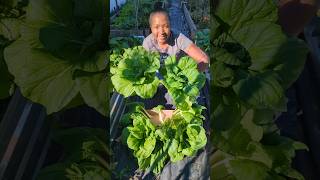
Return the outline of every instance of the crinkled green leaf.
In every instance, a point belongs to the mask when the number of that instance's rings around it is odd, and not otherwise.
[[[159,55],[156,53],[147,52],[142,46],[136,46],[138,47],[130,48],[126,49],[122,56],[121,55],[122,59],[117,63],[117,66],[112,69],[113,74],[111,78],[113,84],[115,88],[115,90],[126,97],[130,96],[135,94],[143,98],[152,98],[156,92],[160,82],[156,76],[156,71],[160,68],[160,64]]]
[[[183,110],[190,109],[192,105],[196,101],[196,97],[200,94],[200,89],[204,86],[205,82],[205,75],[197,70],[197,64],[192,58],[188,57],[182,57],[177,63],[176,56],[169,56],[165,62],[165,70],[162,70],[164,78],[163,84],[164,84],[174,101],[174,103],[178,108]]]
[[[188,142],[189,142],[191,147],[195,150],[197,150],[203,147],[204,147],[207,142],[207,140],[204,128],[200,125],[196,124],[189,124],[187,128]]]

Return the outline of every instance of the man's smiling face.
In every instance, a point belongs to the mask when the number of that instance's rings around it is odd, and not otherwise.
[[[160,45],[166,44],[168,39],[170,35],[170,23],[167,15],[163,13],[155,13],[151,18],[151,25],[150,23],[152,33],[154,37],[159,44]]]

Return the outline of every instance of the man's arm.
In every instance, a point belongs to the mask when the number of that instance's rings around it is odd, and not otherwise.
[[[187,37],[180,33],[180,34],[177,40],[178,47],[185,52],[185,53],[196,61],[198,65],[198,70],[202,72],[203,72],[208,68],[209,62],[209,58],[204,51],[203,51],[198,47],[189,39]]]
[[[192,58],[197,61],[198,65],[198,67],[199,71],[204,72],[208,67],[209,61],[209,57],[205,54],[207,53],[203,52],[199,47],[197,47],[193,42],[189,47],[185,49],[185,52]]]

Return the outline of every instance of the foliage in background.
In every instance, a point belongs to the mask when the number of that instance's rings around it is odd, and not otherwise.
[[[137,29],[144,29],[149,27],[149,21],[148,23],[149,18],[148,18],[150,13],[153,9],[153,6],[154,2],[149,0],[138,0],[140,1],[130,0],[132,1],[128,1],[122,6],[119,14],[112,23],[111,25],[116,28],[121,29],[132,29],[136,28],[136,23],[138,23]],[[136,15],[136,7],[138,11]]]
[[[196,34],[195,40],[195,44],[203,50],[208,54],[210,53],[210,39],[209,32],[210,34],[210,29],[202,29],[204,30],[197,31]]]
[[[188,9],[190,13],[192,19],[196,25],[198,29],[204,29],[209,27],[210,21],[210,14],[209,9],[210,11],[210,5],[209,0],[187,0],[189,7]]]
[[[106,6],[105,1],[99,0],[83,0],[79,1],[69,0],[65,1],[43,0],[35,0],[30,2],[26,10],[26,17],[23,24],[21,24],[21,37],[5,49],[4,55],[9,71],[14,77],[14,81],[19,87],[23,95],[33,101],[41,104],[45,106],[48,114],[55,112],[68,107],[75,102],[84,102],[98,111],[103,115],[107,115],[108,99],[109,95],[106,91],[108,84],[106,75],[107,71],[106,44],[107,44],[106,35],[104,32],[106,18],[104,11]]]
[[[118,52],[123,53],[123,49],[129,48],[132,47],[141,45],[143,43],[143,39],[134,37],[114,37],[109,39],[109,45],[113,54],[113,52]]]
[[[21,23],[25,13],[24,8],[27,3],[23,1],[21,2],[9,0],[5,0],[0,2],[0,37],[0,100],[9,97],[13,92],[14,86],[13,79],[12,75],[8,72],[8,68],[6,62],[5,64],[3,52],[5,48],[18,38],[20,37],[20,31],[19,33]]]
[[[211,122],[213,133],[211,141],[217,149],[211,156],[211,179],[245,179],[249,180],[270,179],[284,179],[288,178],[303,179],[302,175],[291,167],[292,159],[295,155],[295,150],[308,149],[305,145],[299,142],[280,136],[279,130],[274,122],[274,113],[286,111],[286,98],[284,92],[297,78],[302,70],[307,52],[306,45],[300,40],[283,34],[280,26],[276,24],[277,20],[277,8],[273,1],[246,0],[242,1],[230,0],[219,1],[216,9],[212,10],[211,39],[212,50],[211,55],[211,99],[212,111]]]
[[[108,137],[104,129],[90,128],[70,128],[72,129],[59,130],[53,134],[53,138],[55,142],[63,146],[64,153],[63,156],[58,163],[44,167],[37,176],[37,180],[59,179],[60,180],[81,180],[92,179],[103,180],[110,179],[111,174],[110,174],[112,166],[108,162],[108,157],[111,156],[111,152],[108,146],[107,142],[109,142]]]

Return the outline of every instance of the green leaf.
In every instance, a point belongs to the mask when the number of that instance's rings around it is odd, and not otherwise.
[[[59,60],[47,53],[39,50],[31,49],[26,41],[19,39],[6,48],[4,52],[4,56],[10,73],[15,76],[15,82],[20,88],[23,95],[35,102],[45,105],[48,114],[58,111],[67,105],[78,93],[75,81],[72,78],[72,65]]]
[[[275,68],[272,68],[278,73],[281,78],[280,83],[284,89],[285,89],[289,88],[292,84],[298,77],[301,73],[303,69],[308,51],[306,44],[301,40],[294,38],[289,38],[285,43],[284,42],[276,55],[274,64],[270,66]]]
[[[170,159],[172,162],[176,162],[182,160],[184,156],[185,155],[181,152],[178,152],[177,149],[178,149],[179,143],[176,139],[173,139],[171,143],[169,148],[168,153],[170,157]]]
[[[137,95],[141,97],[150,98],[151,98],[156,94],[158,87],[159,83],[159,79],[157,78],[155,78],[152,83],[140,85],[135,86],[134,89]]]
[[[143,146],[140,146],[140,149],[136,151],[136,157],[141,158],[146,158],[150,156],[155,147],[156,143],[156,138],[153,136],[149,136],[148,138],[147,136],[144,142]]]
[[[233,84],[233,89],[238,96],[245,102],[257,108],[272,108],[276,105],[282,100],[283,100],[284,93],[282,87],[277,80],[276,76],[273,72],[267,71],[267,72],[259,74],[254,76],[250,76],[246,79],[240,80],[234,85]]]
[[[212,65],[211,69],[213,78],[213,84],[216,86],[223,87],[225,88],[231,86],[234,82],[234,72],[231,68],[220,62],[216,62]]]
[[[238,179],[256,180],[271,179],[270,175],[268,173],[269,169],[263,164],[258,162],[247,160],[231,160],[230,163],[230,168],[232,172],[233,175]]]
[[[129,148],[135,151],[139,150],[139,148],[143,142],[135,137],[133,136],[135,135],[130,134],[127,139],[127,143]]]
[[[246,129],[247,129],[250,135],[252,140],[255,141],[259,142],[262,139],[263,135],[263,128],[257,125],[253,122],[254,115],[254,111],[251,109],[249,109],[244,115],[241,121],[241,123],[245,130]]]
[[[152,98],[157,91],[158,86],[160,82],[156,76],[156,72],[160,67],[159,53],[148,52],[141,46],[131,48],[126,49],[122,56],[122,59],[118,62],[117,66],[112,69],[114,73],[111,78],[112,83],[117,91],[118,92],[126,97],[130,96],[134,93],[143,98]]]
[[[275,4],[272,0],[263,1],[255,0],[243,0],[239,1],[235,0],[226,0],[219,2],[218,6],[216,9],[215,14],[216,14],[225,22],[230,25],[231,25],[230,29],[232,30],[230,31],[235,31],[239,28],[245,26],[245,23],[250,22],[255,20],[264,21],[275,22],[278,20],[277,15],[277,8]]]
[[[65,169],[71,165],[71,163],[59,163],[49,166],[46,167],[42,169],[41,170],[37,176],[36,180],[56,180],[54,179],[68,180],[68,177],[67,179]]]
[[[20,30],[21,20],[14,18],[1,18],[0,21],[0,35],[1,35],[5,38],[11,41],[14,40],[18,39],[20,35]]]
[[[188,140],[189,143],[192,148],[192,149],[197,150],[203,147],[204,147],[207,142],[207,139],[204,128],[200,125],[196,124],[189,124],[187,127],[187,134],[189,139]]]
[[[213,113],[212,126],[216,130],[220,131],[227,130],[234,126],[235,125],[240,123],[241,114],[240,107],[239,105],[235,104],[228,105],[220,104],[214,111]]]
[[[176,56],[169,56],[165,62],[165,68],[161,70],[162,74],[164,77],[164,81],[162,82],[167,89],[174,101],[174,103],[179,109],[184,110],[190,109],[191,105],[196,102],[196,97],[200,94],[200,90],[204,85],[206,80],[205,75],[197,70],[197,64],[192,58],[188,57],[182,57],[177,63]]]
[[[233,54],[228,52],[227,50],[223,48],[215,47],[214,50],[215,50],[214,53],[213,59],[214,58],[218,61],[222,62],[226,64],[236,66],[240,66],[242,63],[240,59]]]
[[[77,85],[79,86],[80,92],[85,102],[90,106],[94,108],[103,115],[107,117],[108,113],[109,96],[108,92],[106,92],[108,85],[109,84],[106,78],[104,73],[99,73],[97,74],[90,74],[90,75],[77,78],[76,81]]]
[[[59,111],[67,106],[70,102],[79,92],[83,95],[94,96],[82,98],[91,106],[94,106],[100,112],[105,113],[108,105],[107,101],[99,102],[95,102],[96,96],[101,97],[100,90],[94,91],[83,89],[88,87],[88,82],[95,82],[96,78],[76,83],[74,79],[74,71],[79,70],[89,72],[99,72],[106,69],[107,63],[103,43],[105,43],[103,38],[97,39],[99,32],[95,30],[102,21],[102,12],[100,17],[92,17],[87,19],[74,17],[74,2],[70,0],[65,1],[39,0],[34,1],[30,1],[26,11],[25,23],[21,24],[21,38],[10,45],[5,49],[5,58],[10,72],[15,77],[15,82],[20,88],[24,96],[29,99],[45,106],[48,114]],[[104,9],[101,5],[98,9]],[[93,3],[99,1],[95,0]],[[98,103],[104,103],[103,105]]]

